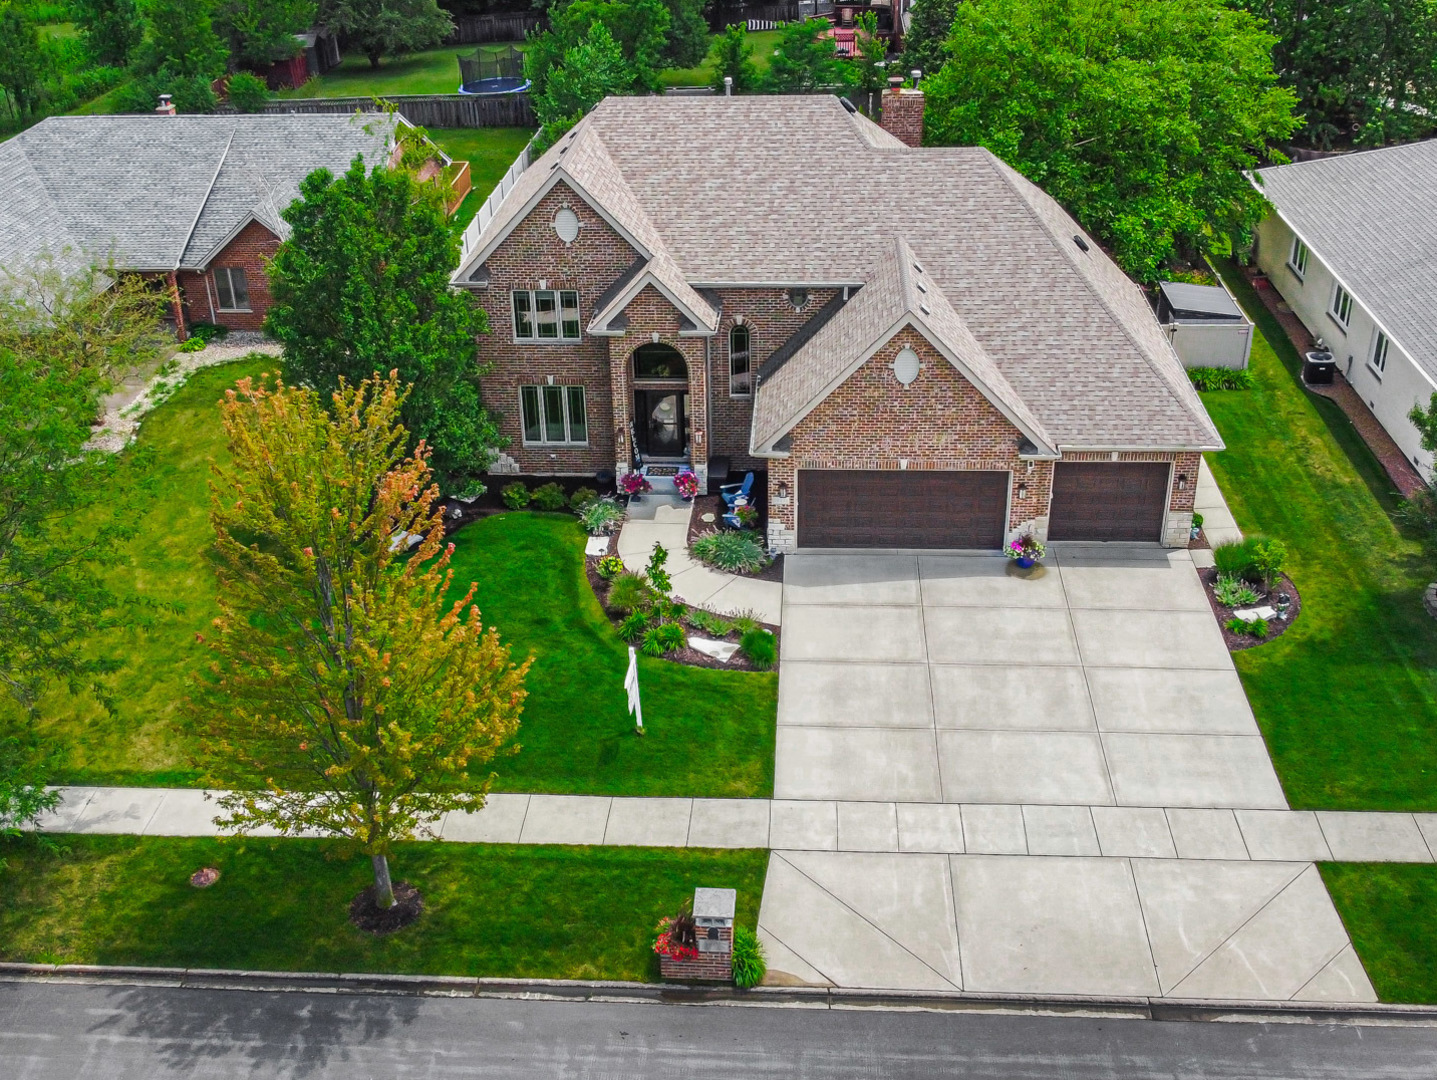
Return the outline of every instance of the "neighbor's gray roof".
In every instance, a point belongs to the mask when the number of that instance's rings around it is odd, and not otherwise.
[[[981,148],[908,148],[845,110],[835,96],[672,97],[608,98],[523,174],[465,259],[458,281],[484,259],[529,203],[557,178],[573,182],[650,251],[660,247],[691,286],[859,284],[868,280],[879,256],[899,237],[906,239],[965,327],[1053,439],[1066,447],[1221,447],[1221,442],[1143,296],[1090,239],[1085,253],[1072,242],[1081,229],[1053,200]]]
[[[70,247],[72,260],[114,261],[119,268],[141,270],[200,268],[251,214],[280,236],[288,232],[278,214],[296,197],[301,179],[320,166],[341,173],[359,153],[372,165],[385,160],[392,120],[374,115],[166,116],[160,115],[51,117],[0,145],[0,265],[7,266]]]
[[[1430,376],[1437,379],[1437,139],[1259,170],[1257,186],[1321,261],[1326,264],[1390,335]]]

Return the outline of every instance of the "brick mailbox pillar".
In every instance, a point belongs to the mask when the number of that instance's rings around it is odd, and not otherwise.
[[[662,978],[683,981],[731,981],[733,929],[736,904],[736,889],[696,888],[692,908],[699,954],[694,959],[677,959],[664,956],[659,957]]]

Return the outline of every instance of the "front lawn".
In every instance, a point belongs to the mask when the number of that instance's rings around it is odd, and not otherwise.
[[[1385,1001],[1424,1004],[1437,1004],[1437,865],[1378,863],[1367,864],[1325,863],[1319,865],[1323,879],[1379,997]]]
[[[776,676],[685,668],[663,660],[641,662],[648,737],[634,736],[621,686],[628,654],[593,597],[583,571],[583,536],[572,516],[519,513],[486,519],[455,534],[457,591],[478,580],[480,610],[520,655],[536,655],[520,737],[521,753],[495,761],[500,790],[643,795],[766,797],[771,794],[776,714]],[[190,785],[199,781],[190,759],[194,748],[183,707],[190,675],[207,655],[195,639],[217,614],[212,573],[206,553],[211,542],[207,488],[211,464],[227,457],[215,404],[238,377],[275,369],[276,359],[265,357],[205,369],[144,421],[137,448],[128,451],[121,483],[151,490],[134,537],[104,574],[128,615],[126,626],[94,635],[93,650],[121,661],[111,683],[113,711],[106,714],[92,696],[54,688],[41,703],[46,738],[65,752],[66,764],[56,783]]]
[[[766,868],[767,852],[622,848],[533,847],[419,843],[402,845],[391,861],[396,880],[412,881],[423,893],[426,909],[417,923],[394,935],[375,938],[348,923],[347,904],[372,878],[366,857],[335,858],[332,845],[319,841],[63,836],[64,854],[46,855],[32,840],[0,846],[11,867],[0,878],[0,961],[338,972],[382,972],[476,976],[657,981],[659,967],[651,950],[654,924],[700,886],[737,888],[739,923],[755,926]],[[189,874],[206,865],[221,869],[220,881],[204,891],[188,885]]]
[[[1279,640],[1234,656],[1288,799],[1296,809],[1437,810],[1437,625],[1422,609],[1421,594],[1435,575],[1415,538],[1401,534],[1390,517],[1397,500],[1386,474],[1337,405],[1301,388],[1297,352],[1231,263],[1220,266],[1224,279],[1257,323],[1252,352],[1255,390],[1205,393],[1202,398],[1229,448],[1208,460],[1241,528],[1283,539],[1290,551],[1289,571],[1303,599],[1303,615]]]

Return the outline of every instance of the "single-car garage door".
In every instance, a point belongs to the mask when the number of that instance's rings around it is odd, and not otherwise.
[[[1056,541],[1132,541],[1157,542],[1161,540],[1170,468],[1169,463],[1088,463],[1060,462],[1056,464],[1047,538]]]
[[[799,547],[913,548],[1000,548],[1004,539],[1009,473],[997,471],[891,471],[799,470],[797,486]]]

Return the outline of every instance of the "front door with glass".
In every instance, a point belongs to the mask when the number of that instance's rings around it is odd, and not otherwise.
[[[688,438],[688,393],[683,390],[636,390],[634,412],[637,444],[640,452],[647,459],[681,459],[685,457]]]

